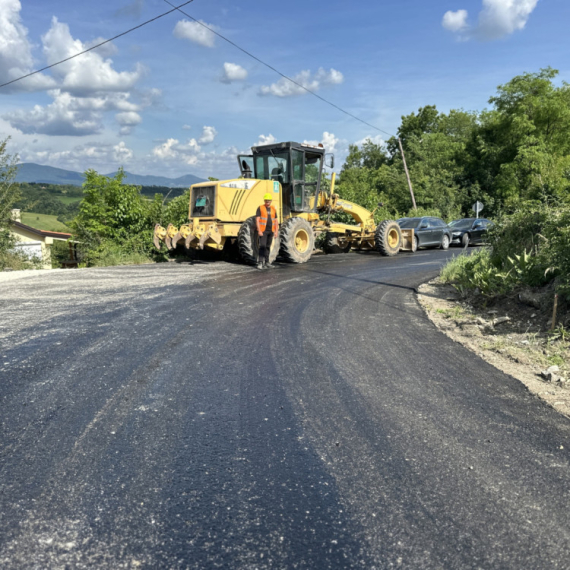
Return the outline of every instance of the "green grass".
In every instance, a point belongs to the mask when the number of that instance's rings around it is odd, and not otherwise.
[[[80,202],[82,198],[80,197],[60,196],[56,196],[57,199],[66,205],[78,203]]]
[[[62,232],[70,233],[70,229],[65,225],[57,220],[57,216],[51,215],[22,212],[21,217],[22,223],[37,229],[49,231]]]

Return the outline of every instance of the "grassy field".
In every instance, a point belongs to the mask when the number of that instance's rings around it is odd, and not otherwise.
[[[82,198],[80,197],[57,196],[56,196],[58,200],[62,202],[67,205],[80,202]]]
[[[70,232],[70,229],[62,223],[58,221],[56,216],[51,215],[22,212],[21,215],[22,223],[29,226],[42,230],[61,232]]]

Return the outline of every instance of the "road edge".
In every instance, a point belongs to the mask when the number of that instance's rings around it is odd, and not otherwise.
[[[469,350],[502,372],[521,382],[526,388],[531,393],[561,414],[570,419],[570,382],[556,384],[547,382],[541,378],[540,373],[545,368],[536,362],[525,361],[509,351],[503,354],[496,349],[488,347],[488,340],[481,331],[481,316],[469,305],[462,301],[457,291],[449,285],[441,283],[437,277],[416,288],[416,299],[429,320],[442,332],[451,339]],[[458,312],[458,306],[462,313],[461,318],[450,318],[449,315]]]

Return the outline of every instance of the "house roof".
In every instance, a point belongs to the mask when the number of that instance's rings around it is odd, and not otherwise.
[[[56,239],[67,240],[71,238],[72,234],[68,233],[56,232],[52,231],[40,230],[24,224],[20,222],[13,222],[13,226],[37,235],[41,237],[51,237]]]

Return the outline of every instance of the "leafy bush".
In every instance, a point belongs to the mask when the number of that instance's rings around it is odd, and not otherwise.
[[[85,172],[84,197],[79,206],[79,214],[70,224],[80,244],[83,263],[88,266],[120,263],[120,260],[151,260],[154,253],[152,241],[154,221],[159,218],[163,206],[161,198],[158,194],[152,202],[141,196],[138,187],[121,183],[125,176],[121,168],[114,178],[103,176],[92,170]]]
[[[482,249],[472,255],[468,255],[462,254],[454,258],[442,269],[441,276],[442,281],[455,285],[457,289],[463,293],[468,290],[479,289],[484,295],[492,295],[504,293],[508,291],[511,283],[493,262],[489,249]]]
[[[470,256],[463,255],[454,259],[443,268],[441,276],[444,281],[453,283],[461,289],[480,289],[482,293],[489,295],[504,293],[522,286],[538,287],[554,281],[557,289],[565,298],[570,299],[570,207],[564,206],[554,207],[534,202],[522,204],[521,209],[499,219],[489,235],[491,249],[482,250]]]

